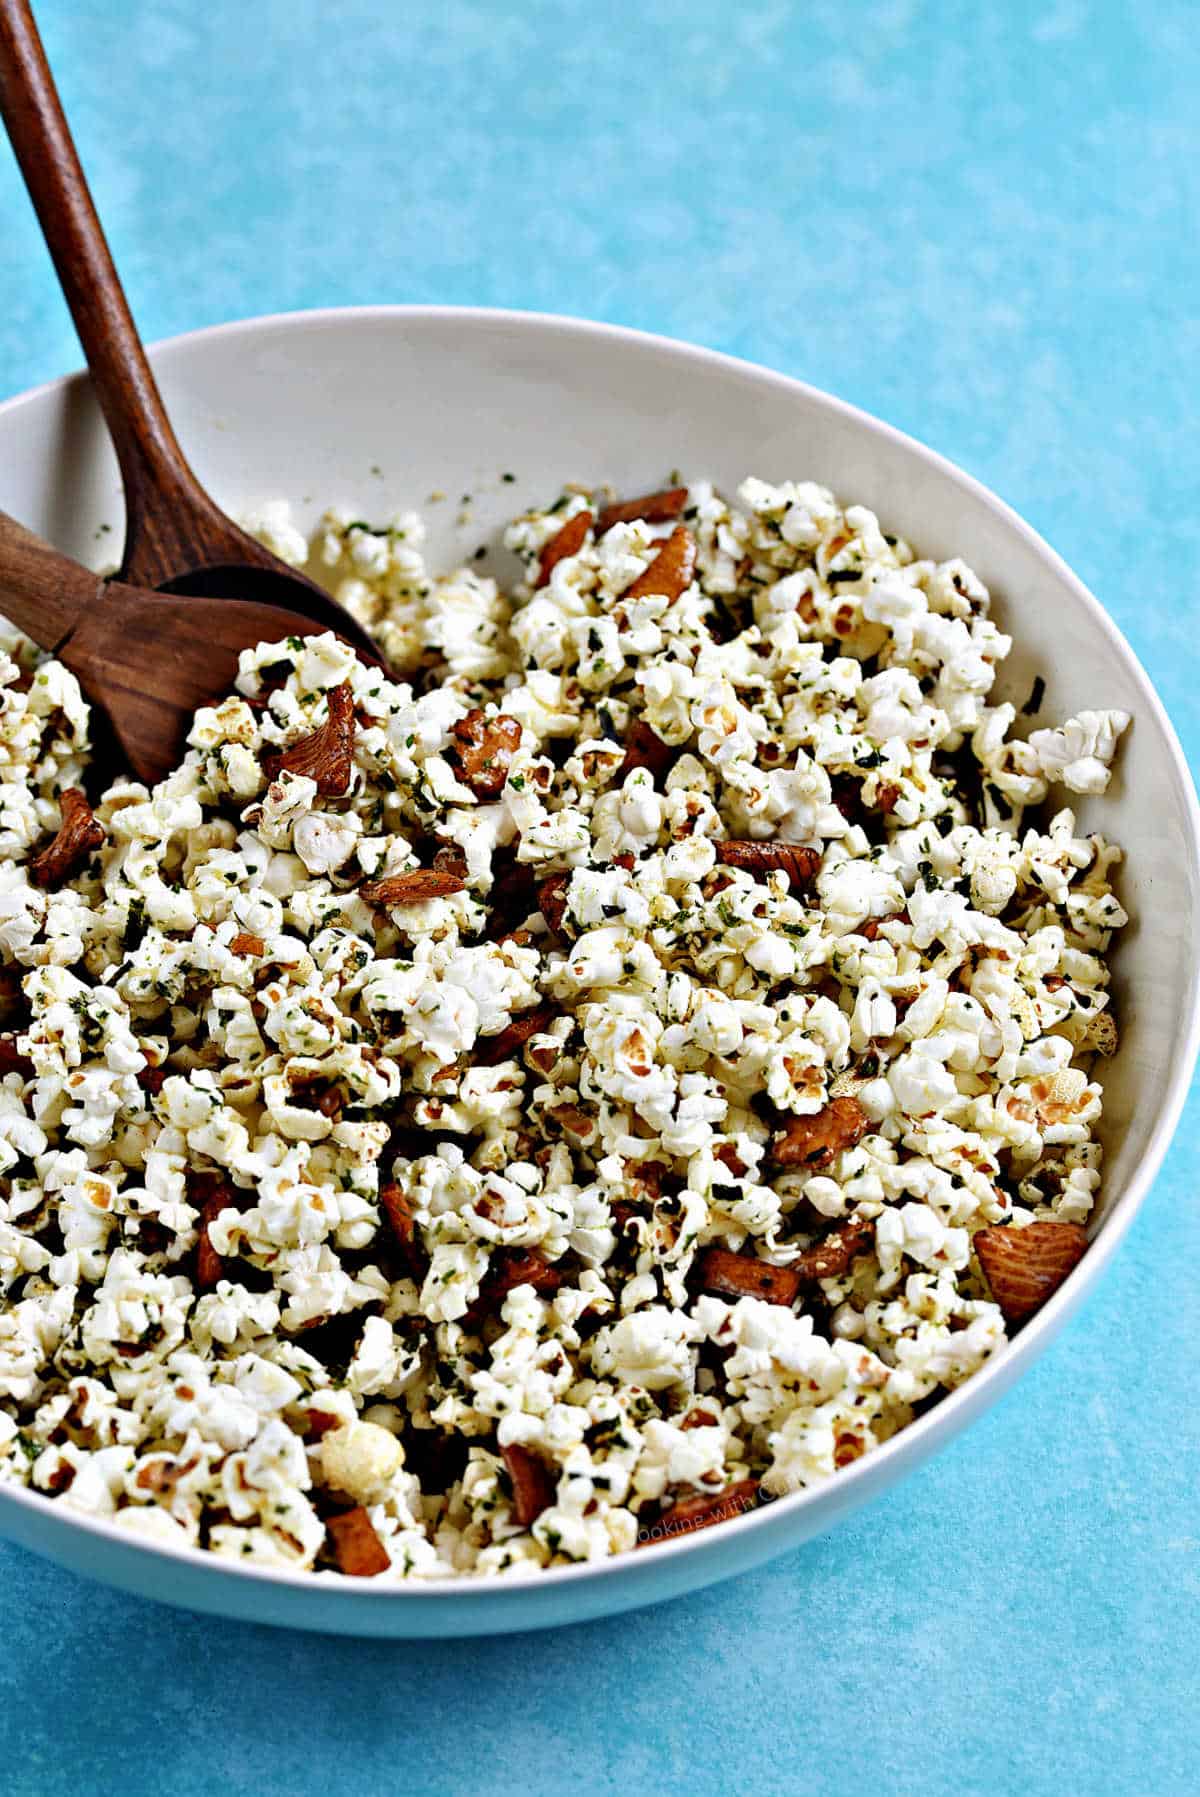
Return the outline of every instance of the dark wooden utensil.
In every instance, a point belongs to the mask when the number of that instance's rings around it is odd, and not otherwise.
[[[0,512],[0,611],[75,673],[90,699],[102,708],[131,770],[152,783],[178,764],[194,710],[227,692],[236,676],[239,652],[260,642],[322,632],[323,622],[263,603],[199,596],[176,597],[100,578]]]
[[[118,578],[134,586],[283,606],[332,630],[377,659],[366,633],[320,586],[286,565],[233,523],[200,485],[177,442],[108,249],[27,0],[0,0],[0,109],[78,333],[119,462],[126,505],[125,549]]]

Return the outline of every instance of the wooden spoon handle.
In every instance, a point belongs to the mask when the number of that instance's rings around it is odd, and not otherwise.
[[[0,511],[0,612],[43,648],[57,652],[105,588],[102,578],[58,550]]]
[[[231,526],[198,483],[176,440],[104,237],[27,0],[0,0],[0,110],[78,333],[116,451],[124,486],[127,518],[123,578],[158,586],[196,558],[188,553],[195,535],[195,513],[204,511],[206,529],[233,534]]]

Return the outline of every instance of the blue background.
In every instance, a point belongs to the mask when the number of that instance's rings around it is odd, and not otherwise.
[[[423,9],[350,0],[45,0],[41,26],[142,331],[151,338],[254,312],[348,302],[465,301],[599,316],[712,344],[800,375],[891,420],[965,465],[1031,519],[1102,596],[1150,668],[1195,763],[1200,731],[1194,645],[1200,627],[1196,401],[1200,388],[1200,21],[1188,0],[829,4],[442,0]],[[843,1529],[755,1575],[657,1610],[556,1634],[457,1644],[370,1645],[221,1624],[109,1593],[0,1545],[0,1788],[17,1793],[440,1792],[801,1790],[816,1793],[1180,1792],[1196,1788],[1200,1413],[1194,1397],[1200,1219],[1192,1179],[1200,1116],[1194,1103],[1156,1190],[1088,1309],[1010,1398],[941,1457]],[[79,352],[10,158],[0,148],[0,396],[75,367]]]

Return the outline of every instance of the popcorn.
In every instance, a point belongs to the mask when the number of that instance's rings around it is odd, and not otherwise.
[[[1059,781],[1073,792],[1103,794],[1108,784],[1111,764],[1119,737],[1131,722],[1129,714],[1119,710],[1092,711],[1088,709],[1058,728],[1038,730],[1030,734],[1029,744],[1047,778]]]
[[[1127,715],[1098,709],[1021,738],[992,685],[1011,643],[990,618],[991,596],[963,561],[921,562],[870,513],[811,482],[744,482],[738,504],[677,479],[621,506],[573,488],[505,533],[523,575],[508,593],[473,569],[430,575],[417,516],[326,512],[310,544],[279,502],[259,507],[254,528],[293,565],[313,564],[376,637],[391,671],[365,667],[332,635],[260,645],[241,656],[236,691],[197,712],[180,767],[152,790],[124,779],[87,805],[90,712],[71,674],[16,642],[0,658],[0,999],[0,1474],[150,1540],[285,1566],[416,1581],[594,1560],[688,1531],[837,1474],[979,1369],[1078,1259],[1101,1184],[1099,1063],[1117,1044],[1106,957],[1126,915],[1111,887],[1121,853],[1063,808],[1025,820],[1051,793],[1103,793]],[[46,851],[69,812],[87,852]]]
[[[661,1306],[651,1305],[601,1332],[592,1345],[592,1365],[599,1374],[610,1374],[622,1384],[634,1384],[650,1392],[690,1382],[692,1375],[692,1361],[688,1346],[688,1319]]]
[[[390,1431],[373,1423],[355,1420],[344,1424],[323,1438],[320,1451],[321,1468],[326,1482],[335,1489],[364,1503],[377,1499],[404,1464],[404,1452],[400,1443]]]

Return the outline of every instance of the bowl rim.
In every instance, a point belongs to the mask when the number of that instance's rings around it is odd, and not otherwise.
[[[1159,1097],[1159,1111],[1147,1151],[1093,1238],[1088,1252],[1057,1291],[1002,1350],[930,1410],[869,1453],[817,1485],[759,1502],[720,1526],[573,1566],[490,1575],[466,1574],[391,1583],[228,1559],[192,1545],[153,1540],[23,1486],[0,1483],[0,1511],[7,1503],[105,1542],[200,1571],[344,1602],[367,1599],[372,1604],[455,1598],[468,1602],[627,1576],[632,1566],[678,1560],[736,1537],[745,1541],[779,1512],[797,1516],[837,1495],[844,1515],[885,1484],[891,1462],[921,1459],[983,1412],[1029,1367],[1096,1283],[1150,1191],[1180,1119],[1200,1045],[1200,961],[1197,956],[1190,969],[1183,1048]],[[459,305],[370,304],[291,310],[226,321],[161,339],[147,346],[153,364],[214,341],[358,323],[454,323],[466,329],[501,325],[540,334],[575,337],[643,351],[763,383],[840,418],[866,434],[881,437],[983,505],[1071,588],[1094,630],[1101,633],[1127,667],[1138,693],[1137,719],[1152,720],[1163,740],[1182,796],[1192,888],[1200,893],[1200,807],[1187,761],[1172,722],[1140,660],[1104,607],[1049,543],[996,493],[940,453],[880,418],[799,378],[737,356],[653,332],[567,314]],[[0,402],[0,425],[15,411],[88,381],[83,369],[41,383]]]

